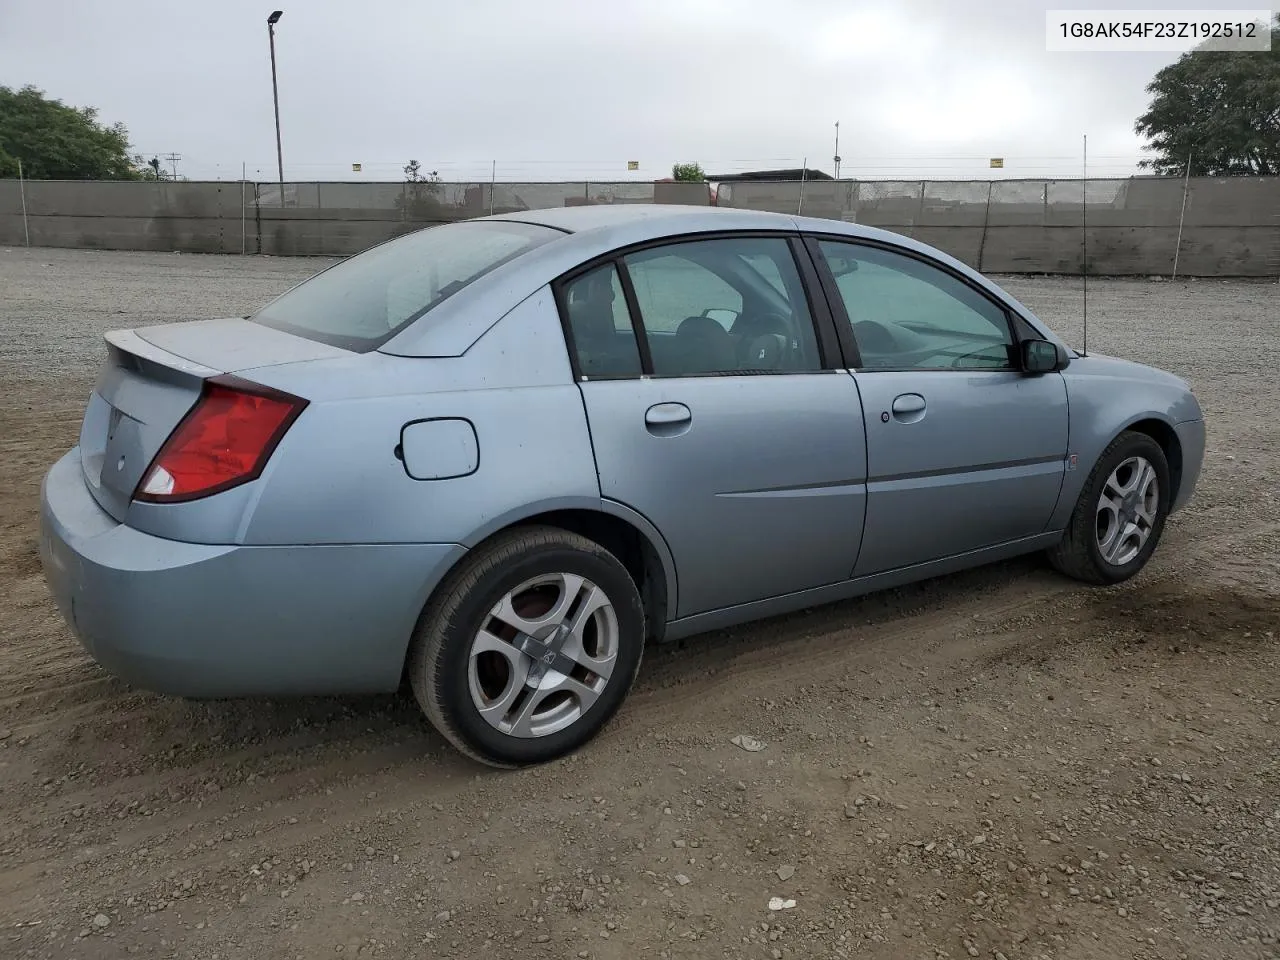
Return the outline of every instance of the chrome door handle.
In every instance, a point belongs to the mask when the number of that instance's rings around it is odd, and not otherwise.
[[[684,435],[691,429],[692,421],[691,411],[686,405],[676,402],[664,402],[649,407],[645,413],[646,430],[650,435],[660,438],[672,438]]]

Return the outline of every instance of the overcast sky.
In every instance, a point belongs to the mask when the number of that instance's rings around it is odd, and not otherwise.
[[[1131,173],[1143,146],[1132,125],[1147,103],[1145,84],[1177,54],[1070,54],[1045,52],[1046,7],[1134,8],[1140,0],[1044,3],[1013,0],[314,0],[278,0],[285,11],[276,38],[285,172],[287,179],[396,179],[410,157],[450,179],[488,178],[493,160],[500,180],[666,177],[676,160],[697,160],[710,173],[802,163],[831,172],[835,122],[839,120],[844,177],[989,177],[988,156],[1005,157],[1004,176],[1079,175],[1082,134],[1089,134],[1090,173],[1109,176]],[[243,161],[252,179],[275,177],[275,148],[266,17],[274,4],[241,0],[0,0],[0,85],[34,84],[68,104],[97,106],[106,122],[123,121],[144,156],[178,153],[178,172],[194,179],[238,179]],[[1214,8],[1250,5],[1164,2],[1160,6]],[[640,161],[639,173],[627,173],[627,160]]]

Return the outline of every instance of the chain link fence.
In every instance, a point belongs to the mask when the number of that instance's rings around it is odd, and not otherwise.
[[[432,181],[398,182],[236,182],[0,182],[0,244],[73,247],[283,255],[347,255],[424,225],[498,213],[590,204],[676,203],[774,211],[857,223],[892,231],[932,244],[979,269],[995,273],[1080,273],[1087,253],[1090,275],[1280,276],[1280,178],[1137,178],[1123,179],[955,181],[912,180],[683,183],[647,182],[444,183]]]
[[[1107,275],[1280,276],[1280,177],[1192,178],[1137,178],[1125,179],[954,181],[829,181],[720,184],[716,199],[719,206],[792,212],[868,225],[904,234],[936,246],[979,269],[999,273],[1080,273],[1087,253],[1089,274]]]

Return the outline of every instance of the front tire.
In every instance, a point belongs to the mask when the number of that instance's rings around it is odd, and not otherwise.
[[[593,738],[617,712],[635,680],[644,650],[645,618],[639,591],[625,567],[598,543],[555,527],[527,527],[504,533],[470,554],[447,579],[423,613],[411,647],[408,674],[415,698],[434,727],[461,751],[484,764],[509,768],[544,762],[566,755]]]
[[[1095,585],[1115,584],[1131,578],[1145,566],[1160,540],[1172,495],[1169,466],[1162,447],[1148,435],[1127,430],[1116,437],[1099,458],[1080,495],[1062,540],[1047,552],[1053,567],[1070,577]]]

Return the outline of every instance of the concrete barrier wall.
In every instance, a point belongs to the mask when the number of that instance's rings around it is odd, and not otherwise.
[[[1170,275],[1176,264],[1179,276],[1280,276],[1280,178],[1150,178],[1087,180],[731,182],[717,185],[714,202],[719,206],[793,213],[868,224],[917,238],[987,272],[1079,273],[1087,250],[1089,273],[1105,275]],[[160,183],[27,181],[25,227],[34,246],[285,255],[348,255],[421,226],[495,213],[590,204],[641,203],[709,204],[713,197],[708,185],[670,182],[440,183],[285,183],[197,182]],[[0,245],[26,243],[20,184],[0,179]]]
[[[252,211],[242,205],[242,195],[251,203],[253,185],[234,182],[183,182],[177,183],[28,181],[25,185],[26,225],[32,245],[46,246],[221,253],[242,252],[242,210],[246,235],[252,223]],[[17,181],[0,180],[0,243],[15,244],[25,243],[22,189]]]

